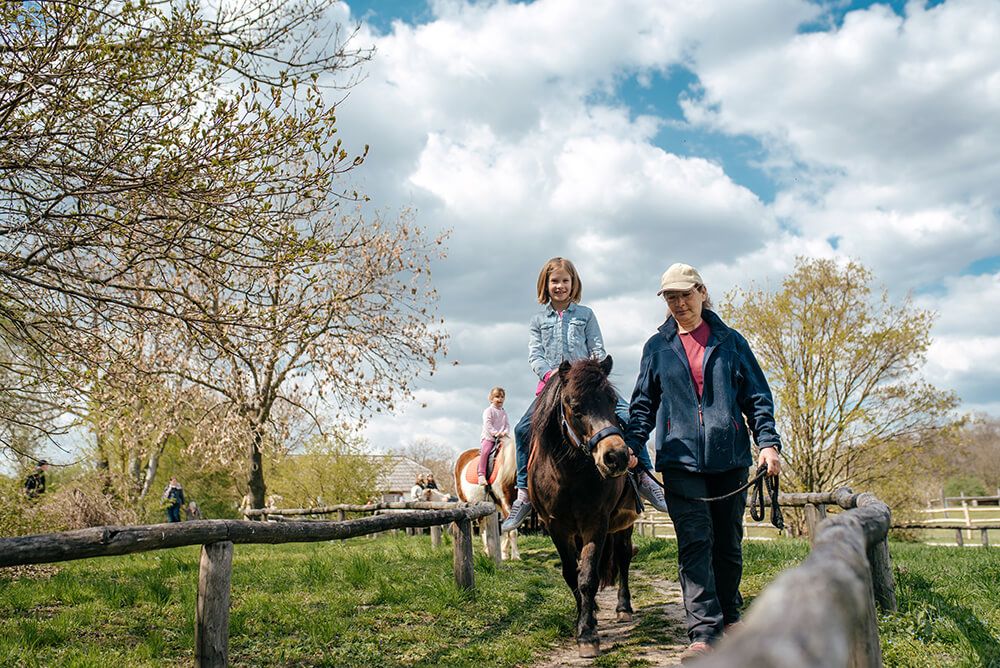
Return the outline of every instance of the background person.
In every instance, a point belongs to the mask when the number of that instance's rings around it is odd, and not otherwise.
[[[163,493],[162,498],[166,503],[166,514],[168,522],[180,522],[181,507],[185,504],[184,492],[182,487],[175,476],[170,478],[170,481]]]
[[[747,425],[760,449],[758,463],[767,465],[768,475],[778,475],[780,439],[775,427],[773,399],[762,370],[744,337],[726,325],[713,311],[704,281],[693,267],[679,263],[670,266],[662,276],[658,295],[664,298],[670,311],[666,320],[644,346],[631,406],[626,441],[634,448],[644,446],[651,431],[656,426],[656,470],[663,472],[668,510],[677,534],[679,571],[690,643],[682,659],[705,653],[729,626],[738,622],[743,601],[739,589],[742,573],[742,523],[748,492],[744,491],[721,501],[706,503],[690,499],[724,495],[745,484],[753,459]]]
[[[478,465],[478,485],[484,485],[488,483],[486,477],[488,460],[494,449],[498,440],[509,433],[510,427],[507,414],[503,407],[505,399],[505,390],[501,387],[495,387],[490,390],[488,397],[490,404],[484,411],[482,416],[483,424],[481,435],[481,447]]]
[[[30,499],[35,498],[45,493],[46,489],[46,478],[45,474],[49,467],[47,460],[39,460],[33,472],[26,477],[23,486],[24,493]]]

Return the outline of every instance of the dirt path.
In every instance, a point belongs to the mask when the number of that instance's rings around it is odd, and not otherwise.
[[[651,578],[639,571],[632,570],[631,575],[634,614],[632,623],[618,623],[616,619],[617,587],[609,587],[598,594],[598,629],[601,645],[602,665],[615,664],[611,655],[619,655],[625,665],[632,665],[641,660],[653,666],[679,665],[680,655],[688,643],[685,629],[683,605],[679,583]],[[531,668],[556,668],[562,666],[593,666],[595,659],[579,659],[575,640],[568,640]]]

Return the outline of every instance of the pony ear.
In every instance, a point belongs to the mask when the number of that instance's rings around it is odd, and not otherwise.
[[[566,382],[566,376],[569,371],[571,367],[571,363],[569,361],[563,360],[558,368],[559,377],[561,381]]]
[[[606,375],[609,375],[612,369],[613,364],[613,360],[611,355],[607,355],[600,363],[600,367]]]

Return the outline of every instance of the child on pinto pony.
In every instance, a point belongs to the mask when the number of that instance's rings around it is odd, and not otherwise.
[[[487,484],[487,465],[490,457],[499,439],[508,434],[510,429],[508,418],[503,406],[505,399],[505,390],[500,387],[495,387],[490,390],[488,397],[490,404],[483,412],[483,426],[481,436],[481,444],[478,468],[478,484],[483,485]]]
[[[531,446],[531,420],[539,395],[550,377],[563,361],[571,362],[588,358],[600,361],[607,357],[599,324],[593,311],[580,303],[582,287],[578,273],[570,260],[555,256],[543,266],[537,281],[537,302],[545,306],[529,321],[529,363],[539,379],[535,398],[515,427],[515,438],[517,458],[517,498],[512,506],[510,515],[502,526],[502,531],[509,531],[517,528],[530,515],[531,507],[527,487],[527,472]],[[633,450],[640,467],[636,480],[640,494],[658,510],[666,512],[666,504],[663,491],[649,475],[641,472],[652,470],[652,463],[644,445]],[[628,403],[619,396],[616,412],[623,426],[628,422]]]

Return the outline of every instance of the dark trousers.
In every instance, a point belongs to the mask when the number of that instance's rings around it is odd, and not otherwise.
[[[180,505],[172,505],[166,509],[167,518],[168,522],[180,522]]]
[[[738,621],[743,600],[739,592],[742,570],[742,524],[747,498],[746,491],[726,499],[709,503],[689,500],[693,497],[712,497],[727,494],[747,482],[748,471],[743,468],[717,474],[702,474],[672,469],[664,472],[667,507],[677,535],[678,547],[679,578],[682,589],[689,637],[691,641],[711,642],[721,636],[724,625]]]

